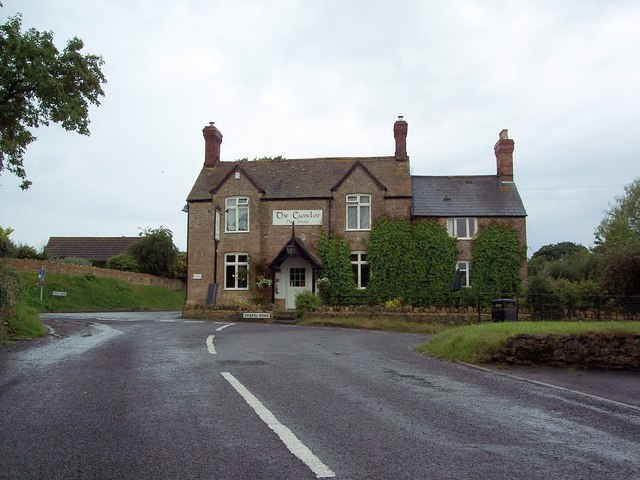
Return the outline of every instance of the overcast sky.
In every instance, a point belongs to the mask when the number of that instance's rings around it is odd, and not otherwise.
[[[224,136],[221,160],[281,155],[287,158],[394,155],[392,125],[399,114],[409,122],[407,148],[414,175],[485,175],[497,172],[493,147],[503,127],[515,141],[514,177],[527,211],[528,256],[544,245],[565,240],[592,246],[594,230],[615,198],[640,172],[640,2],[622,0],[476,1],[318,0],[258,1],[170,0],[1,0],[0,22],[21,11],[24,27],[51,31],[60,51],[74,35],[86,42],[83,52],[102,55],[107,83],[101,106],[90,109],[91,134],[88,138],[55,126],[36,130],[37,141],[28,148],[24,163],[33,187],[22,192],[18,179],[5,171],[0,177],[0,226],[14,228],[13,241],[41,248],[51,236],[137,236],[141,228],[163,226],[172,230],[177,247],[186,249],[186,214],[180,211],[205,158],[202,128],[213,120]]]

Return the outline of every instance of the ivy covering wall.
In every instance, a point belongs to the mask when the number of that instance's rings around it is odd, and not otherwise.
[[[455,270],[456,252],[455,240],[449,237],[445,228],[435,221],[425,221],[411,222],[407,220],[383,218],[377,221],[373,226],[367,251],[370,273],[370,282],[367,290],[375,299],[379,303],[394,299],[402,299],[404,303],[416,306],[428,305],[434,297],[441,296],[447,293]]]
[[[319,241],[319,252],[323,262],[322,277],[329,279],[328,286],[324,286],[320,289],[322,298],[325,304],[335,304],[338,296],[352,295],[356,293],[356,285],[353,276],[350,260],[350,249],[346,242],[342,237],[333,234],[329,235],[322,231]]]
[[[518,240],[516,231],[512,227],[494,222],[478,232],[472,246],[473,269],[472,274],[472,287],[475,292],[490,293],[502,296],[520,292],[522,288],[522,283],[520,275],[520,270],[526,258],[524,247]]]

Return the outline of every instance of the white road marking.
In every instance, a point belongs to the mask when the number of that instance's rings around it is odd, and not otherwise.
[[[235,325],[235,323],[229,323],[231,324],[226,324],[216,329],[216,331],[220,331],[227,327]]]
[[[158,323],[175,323],[176,321],[177,320],[160,319],[155,321]]]
[[[216,337],[214,335],[210,335],[207,339],[206,341],[208,350],[210,354],[217,354],[215,347],[213,343],[213,339]]]
[[[331,470],[300,441],[291,430],[277,420],[275,416],[247,389],[229,372],[220,372],[223,376],[254,410],[263,422],[265,422],[270,429],[275,432],[290,452],[308,466],[317,478],[324,478],[335,477],[335,473]]]
[[[184,323],[204,323],[204,320],[184,320]]]
[[[568,392],[586,397],[595,400],[615,405],[632,409],[640,412],[640,407],[620,402],[606,398],[594,395],[560,386],[539,381],[497,371],[476,365],[460,361],[458,361],[459,364],[489,373],[510,378],[544,387]]]

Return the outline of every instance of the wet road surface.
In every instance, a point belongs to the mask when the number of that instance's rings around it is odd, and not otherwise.
[[[456,364],[443,363],[414,352],[411,347],[427,338],[419,335],[243,323],[229,324],[181,320],[175,312],[43,315],[59,336],[0,350],[0,478],[271,479],[339,478],[344,479],[629,479],[640,478],[640,411],[630,402],[613,403]]]

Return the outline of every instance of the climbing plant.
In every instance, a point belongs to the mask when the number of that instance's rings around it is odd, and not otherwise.
[[[526,257],[524,247],[519,241],[515,231],[512,227],[494,222],[478,232],[472,247],[473,269],[472,286],[475,291],[495,294],[500,296],[519,292],[522,287],[520,275],[520,270]]]
[[[320,290],[323,302],[326,304],[334,304],[339,295],[353,295],[356,291],[356,285],[354,279],[350,261],[350,251],[349,247],[343,238],[334,234],[327,234],[323,231],[319,240],[319,251],[323,264],[322,277],[327,279],[329,282],[322,282],[326,285]]]
[[[409,221],[400,219],[382,218],[375,222],[371,230],[367,254],[370,272],[370,280],[367,289],[372,297],[379,303],[394,299],[403,299],[404,303],[411,304],[417,296],[421,277],[420,264],[417,260],[417,251],[413,226]]]
[[[449,291],[454,273],[456,264],[457,252],[455,240],[448,235],[446,228],[436,221],[421,221],[413,224],[415,232],[414,238],[416,253],[415,258],[418,270],[422,274],[419,283],[420,288],[417,293],[414,305],[427,305],[432,303],[435,298],[440,297]]]

